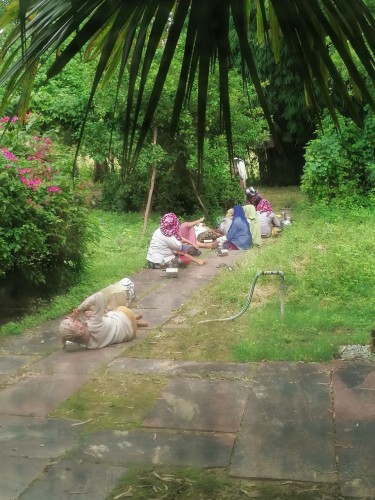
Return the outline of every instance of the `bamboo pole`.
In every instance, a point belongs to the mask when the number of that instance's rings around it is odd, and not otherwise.
[[[208,212],[199,194],[198,190],[196,186],[193,178],[189,170],[188,173],[193,189],[197,199],[203,211],[206,218],[208,218]]]
[[[151,206],[153,192],[155,183],[156,173],[156,168],[155,164],[152,168],[152,172],[151,176],[150,185],[148,196],[145,213],[144,218],[144,222],[143,226],[142,237],[144,237],[146,232],[147,224],[150,210]],[[154,123],[153,128],[153,137],[152,144],[155,145],[157,144],[157,127]]]

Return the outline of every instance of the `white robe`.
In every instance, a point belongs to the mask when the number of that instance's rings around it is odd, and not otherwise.
[[[86,320],[88,326],[90,335],[90,339],[87,346],[90,350],[104,347],[113,344],[124,342],[133,339],[136,333],[132,322],[128,316],[122,312],[118,311],[110,311],[105,316],[105,302],[104,295],[100,292],[96,292],[81,303],[78,309],[81,312],[91,309],[93,314]]]

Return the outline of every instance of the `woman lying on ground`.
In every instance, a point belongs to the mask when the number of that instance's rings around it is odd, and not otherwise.
[[[105,312],[106,304],[103,292],[97,292],[89,297],[73,310],[72,314],[61,322],[59,328],[59,334],[64,346],[67,341],[74,342],[85,346],[90,349],[95,349],[105,347],[111,344],[115,344],[125,342],[135,338],[138,326],[148,326],[148,322],[144,321],[142,315],[135,316],[131,310],[124,306],[120,306],[111,311]],[[86,316],[84,320],[77,318],[81,313]]]
[[[161,218],[160,227],[153,233],[147,254],[148,266],[155,269],[160,269],[170,265],[185,266],[191,263],[199,265],[204,265],[206,261],[189,254],[196,253],[196,248],[193,243],[189,239],[185,238],[180,235],[180,221],[174,213],[168,213]],[[184,245],[191,245],[190,250]]]
[[[252,237],[250,229],[249,224],[243,210],[242,206],[236,205],[235,204],[234,208],[232,224],[231,225],[226,236],[227,240],[227,248],[230,250],[245,250],[249,249],[252,244]]]
[[[209,227],[204,224],[204,217],[199,219],[191,222],[185,222],[181,224],[180,229],[180,236],[184,239],[189,240],[195,247],[200,248],[205,248],[212,249],[217,248],[217,238],[223,235],[222,233]]]

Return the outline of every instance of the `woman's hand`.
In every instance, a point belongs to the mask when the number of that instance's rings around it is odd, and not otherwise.
[[[80,312],[78,308],[77,308],[73,309],[73,310],[70,316],[72,319],[76,319],[79,314],[79,312]]]

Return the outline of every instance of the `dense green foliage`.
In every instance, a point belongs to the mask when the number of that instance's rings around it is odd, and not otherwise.
[[[225,138],[220,131],[219,103],[220,99],[216,85],[218,74],[214,71],[210,79],[212,86],[208,111],[203,168],[200,172],[198,166],[195,103],[199,97],[197,87],[192,87],[191,102],[184,112],[180,124],[173,137],[168,125],[170,115],[173,110],[170,96],[172,84],[179,75],[172,70],[161,97],[161,102],[154,119],[154,126],[157,132],[157,144],[147,144],[143,147],[135,170],[115,169],[103,180],[103,209],[126,211],[142,209],[145,205],[150,182],[152,168],[156,168],[156,176],[152,207],[156,211],[160,212],[174,210],[178,215],[186,214],[190,215],[202,209],[197,197],[196,190],[208,213],[222,212],[242,199],[238,178],[233,175],[228,161]],[[253,88],[249,88],[246,93],[242,87],[241,79],[235,71],[231,71],[229,80],[231,92],[231,104],[236,118],[233,123],[233,139],[236,149],[236,154],[248,160],[249,152],[269,139],[269,133]],[[175,59],[182,58],[182,53],[178,52]]]
[[[340,117],[340,131],[336,130],[327,118],[323,121],[324,132],[318,131],[316,137],[307,144],[305,157],[306,161],[302,178],[301,188],[311,201],[321,201],[328,202],[334,199],[345,201],[349,200],[364,203],[366,199],[374,199],[375,193],[375,164],[373,140],[375,129],[375,118],[372,112],[368,111],[366,115],[363,128],[358,127],[349,119]]]
[[[82,269],[84,252],[86,241],[86,211],[83,204],[83,192],[78,189],[73,192],[71,183],[54,161],[52,151],[52,140],[48,137],[36,134],[37,128],[34,117],[28,116],[24,124],[16,117],[5,117],[0,120],[2,131],[0,162],[0,204],[1,208],[0,231],[0,278],[11,275],[16,275],[29,282],[36,283],[44,283],[49,276],[59,276],[60,281],[64,278],[64,274],[74,274]]]

